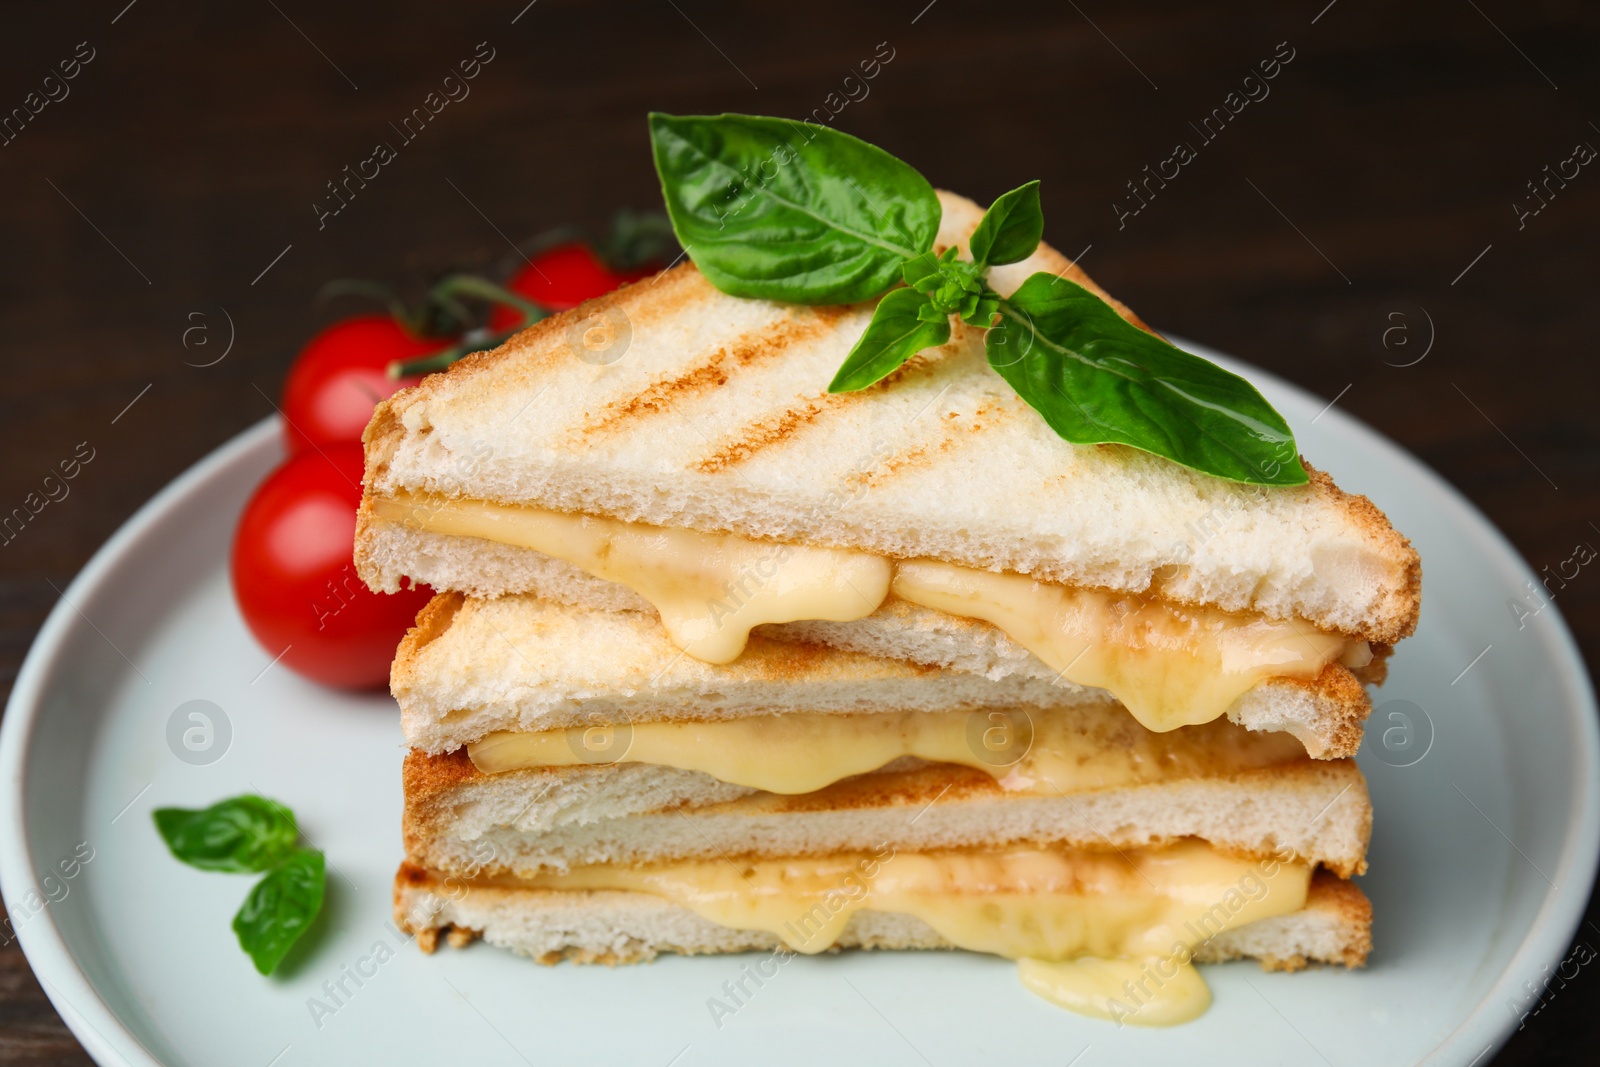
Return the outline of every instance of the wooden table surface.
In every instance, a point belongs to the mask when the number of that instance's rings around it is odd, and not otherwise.
[[[73,574],[141,503],[206,453],[268,413],[298,344],[342,310],[312,302],[324,280],[356,275],[417,284],[450,267],[494,269],[517,240],[563,223],[602,228],[616,208],[656,206],[643,113],[739,110],[795,116],[837,110],[833,122],[913,162],[936,183],[984,200],[1035,176],[1044,179],[1047,237],[1157,327],[1237,355],[1330,399],[1416,454],[1484,509],[1536,568],[1566,559],[1576,541],[1600,541],[1600,445],[1594,339],[1600,335],[1600,168],[1569,165],[1577,145],[1600,145],[1600,7],[1571,0],[1334,0],[980,5],[956,0],[855,4],[826,0],[755,10],[697,0],[605,5],[562,0],[347,5],[113,0],[8,11],[0,110],[58,97],[0,138],[0,330],[9,374],[0,385],[0,512],[19,504],[50,468],[88,440],[96,460],[0,554],[0,689],[8,689],[36,630]],[[11,942],[0,950],[0,1063],[87,1062]],[[447,107],[335,217],[317,219],[326,183],[354,165],[483,41],[494,53],[465,98]],[[1569,1062],[1593,1056],[1600,975],[1587,968],[1517,1034],[1496,1064]],[[1591,663],[1600,650],[1600,576],[1585,570],[1557,600]],[[1196,128],[1232,91],[1255,97],[1211,137]],[[1175,177],[1129,193],[1183,141],[1195,152]],[[869,83],[845,82],[874,53],[893,54]],[[1270,83],[1244,79],[1275,54],[1283,61]],[[1528,190],[1564,166],[1569,179]],[[1600,921],[1579,936],[1600,945]]]

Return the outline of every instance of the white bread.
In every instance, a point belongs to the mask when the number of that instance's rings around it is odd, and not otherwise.
[[[477,937],[548,965],[566,960],[611,964],[644,962],[664,952],[690,955],[779,950],[781,944],[774,934],[724,927],[653,894],[624,891],[567,891],[461,884],[407,863],[396,873],[395,922],[431,953],[441,930],[459,948]],[[1313,876],[1305,907],[1298,912],[1251,923],[1219,934],[1197,948],[1194,960],[1203,963],[1255,957],[1268,970],[1295,970],[1313,961],[1362,967],[1371,949],[1371,906],[1358,887],[1321,870]],[[954,947],[921,921],[906,915],[864,909],[853,915],[837,942],[837,948],[948,949]]]
[[[484,600],[443,593],[425,608],[397,651],[390,679],[408,745],[432,754],[453,750],[498,730],[544,730],[601,721],[707,720],[798,711],[846,713],[1028,706],[1044,708],[1098,706],[1111,700],[1107,692],[1068,683],[994,627],[893,600],[868,619],[846,624],[811,623],[762,628],[782,641],[756,634],[738,660],[720,667],[700,663],[672,646],[654,613],[577,608],[523,595]],[[1251,730],[1289,731],[1318,759],[1354,756],[1370,706],[1365,692],[1348,670],[1335,664],[1313,683],[1274,679],[1245,694],[1229,709],[1227,717]],[[858,648],[870,655],[795,641],[809,637]],[[958,670],[912,665],[903,659],[943,664]]]
[[[1124,446],[1073,446],[1063,441],[985,364],[981,331],[957,324],[950,343],[917,356],[888,380],[860,393],[829,395],[825,388],[871,317],[871,306],[812,308],[727,297],[687,264],[532,326],[492,352],[474,355],[379,404],[367,431],[367,495],[418,491],[783,541],[845,546],[897,558],[930,557],[1057,582],[1161,595],[1177,601],[1305,619],[1324,629],[1391,644],[1414,629],[1421,573],[1415,552],[1369,501],[1343,492],[1318,471],[1304,487],[1265,489],[1228,483]],[[358,571],[373,588],[394,589],[400,574],[486,594],[513,591],[456,562],[424,576],[422,560],[394,559],[395,543],[379,547],[370,499],[364,504],[355,548]],[[1043,245],[1027,261],[996,270],[990,281],[1003,293],[1040,269],[1094,284],[1060,254]],[[964,242],[982,213],[972,202],[944,193],[939,247]],[[615,338],[597,362],[586,336]]]
[[[724,783],[703,773],[645,764],[604,764],[480,774],[462,752],[436,757],[412,751],[405,762],[403,834],[408,858],[420,866],[458,876],[522,875],[595,863],[632,864],[734,855],[789,856],[875,848],[888,841],[905,850],[976,847],[1024,840],[1092,848],[1136,848],[1184,837],[1199,837],[1226,851],[1265,856],[1284,848],[1346,876],[1363,872],[1372,816],[1365,781],[1353,761],[1302,761],[1231,775],[1205,776],[1070,795],[1038,795],[1008,792],[987,773],[956,765],[902,763],[899,767],[844,780],[810,794],[778,796]]]
[[[654,613],[578,609],[523,595],[481,600],[443,593],[426,607],[395,653],[390,687],[400,706],[403,731],[409,746],[434,754],[454,750],[497,730],[544,730],[604,721],[713,720],[799,711],[846,713],[1102,703],[1107,699],[1081,687],[1065,690],[1051,685],[1049,679],[1019,677],[996,683],[975,674],[944,670],[823,647],[753,637],[742,656],[728,665],[706,665],[673,647]]]

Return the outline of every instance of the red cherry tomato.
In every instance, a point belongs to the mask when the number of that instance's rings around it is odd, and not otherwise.
[[[603,295],[625,283],[649,276],[656,270],[652,267],[613,272],[586,244],[576,242],[556,246],[536,256],[512,277],[506,288],[554,311],[568,310],[589,299]],[[491,329],[501,331],[513,328],[523,320],[517,309],[498,306],[492,311],[489,323]]]
[[[375,687],[386,683],[396,646],[432,593],[422,586],[391,595],[372,593],[358,577],[353,564],[353,546],[364,456],[359,445],[341,444],[292,455],[261,484],[246,507],[235,534],[231,563],[232,584],[243,617],[266,653],[302,675],[329,686],[352,689]]]
[[[450,340],[415,338],[393,319],[382,315],[365,315],[335,323],[314,336],[298,356],[285,383],[282,406],[289,449],[294,453],[313,445],[324,447],[330,444],[358,442],[377,402],[420,379],[414,378],[395,380],[388,378],[385,370],[391,361],[416,359],[448,347]]]

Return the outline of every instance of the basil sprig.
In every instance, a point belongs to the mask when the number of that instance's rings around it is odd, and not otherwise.
[[[1061,437],[1076,444],[1121,443],[1221,478],[1262,485],[1297,485],[1308,481],[1287,423],[1249,382],[1128,323],[1098,295],[1050,273],[1035,273],[1008,299],[987,285],[988,268],[1023,261],[1042,240],[1043,221],[1037,180],[1005,194],[990,206],[968,243],[966,260],[955,247],[933,255],[941,211],[931,185],[909,165],[854,137],[809,123],[741,115],[678,117],[654,113],[649,118],[655,162],[676,236],[710,282],[731,295],[808,304],[851,303],[882,296],[867,329],[830,383],[829,392],[859,391],[884,379],[917,353],[950,340],[950,316],[987,331],[985,345],[990,364]]]
[[[275,801],[251,794],[220,801],[205,809],[159,808],[152,813],[155,825],[175,859],[203,870],[242,873],[268,872],[251,891],[233,921],[233,932],[261,975],[270,974],[318,916],[324,899],[325,869],[322,852],[297,846],[298,828],[292,811]]]
[[[948,320],[953,314],[969,325],[987,329],[994,321],[1001,299],[984,280],[988,267],[1019,261],[1032,254],[1042,238],[1043,223],[1036,180],[1001,196],[986,212],[969,243],[974,260],[959,260],[957,247],[950,247],[941,257],[927,251],[905,261],[902,274],[913,296],[889,306],[889,300],[902,290],[893,291],[880,302],[863,338],[854,346],[828,388],[831,393],[856,391],[877,383],[923,349],[945,343],[950,338]],[[912,333],[899,325],[912,316],[926,324],[936,324],[941,328]]]

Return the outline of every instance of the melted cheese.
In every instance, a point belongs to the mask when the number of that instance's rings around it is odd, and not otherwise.
[[[1346,653],[1350,638],[1318,631],[1303,623],[1180,605],[1162,599],[1061,586],[1018,575],[981,571],[936,561],[917,560],[898,563],[891,590],[902,599],[952,614],[981,619],[998,627],[1073,683],[1110,690],[1145,727],[1159,732],[1213,720],[1223,714],[1237,698],[1268,677],[1311,679]]]
[[[1137,960],[1084,957],[1076,960],[1053,962],[1031,959],[1019,960],[1019,976],[1025,988],[1043,998],[1078,1013],[1115,1022],[1146,1026],[1169,1026],[1191,1021],[1205,1012],[1212,1002],[1210,990],[1194,966],[1180,958],[1164,957]],[[1149,996],[1139,996],[1129,991],[1141,991],[1141,981]]]
[[[1153,1026],[1180,1021],[1203,1011],[1210,998],[1189,963],[1194,947],[1224,930],[1303,909],[1311,870],[1304,864],[1226,857],[1200,842],[1188,841],[1161,848],[1099,852],[1021,846],[983,851],[899,853],[886,844],[875,852],[783,859],[705,860],[640,867],[597,865],[517,879],[518,884],[557,890],[633,890],[664,898],[725,927],[771,932],[794,952],[813,954],[832,948],[855,912],[866,909],[915,917],[957,947],[1022,960],[1024,986],[1070,1009]]]
[[[389,521],[448,535],[476,537],[534,550],[562,559],[596,576],[628,586],[655,606],[673,643],[696,658],[711,663],[728,663],[739,657],[754,625],[802,620],[851,621],[873,613],[887,596],[892,567],[887,559],[848,550],[757,541],[729,534],[708,534],[577,514],[417,495],[373,499],[374,511]]]
[[[672,643],[703,662],[728,663],[739,656],[754,625],[803,620],[852,621],[875,612],[890,591],[912,603],[992,623],[1073,683],[1105,689],[1115,695],[1144,726],[1160,732],[1220,717],[1238,697],[1268,677],[1312,679],[1336,659],[1358,667],[1371,658],[1365,641],[1316,630],[1303,622],[1175,604],[1166,600],[1065,586],[929,560],[897,561],[849,550],[759,541],[734,535],[664,528],[592,516],[414,494],[372,499],[376,513],[389,521],[448,535],[477,537],[553,555],[604,579],[624,584],[657,607]]]
[[[498,731],[467,747],[476,769],[489,774],[528,768],[608,762],[639,762],[704,772],[722,781],[775,793],[809,793],[849,776],[872,771],[904,756],[969,766],[992,773],[1010,791],[1043,795],[1068,794],[1204,775],[1224,775],[1306,758],[1302,745],[1289,733],[1254,733],[1225,720],[1166,733],[1146,731],[1111,704],[1066,709],[1019,709],[933,712],[918,711],[857,714],[788,713],[711,722],[650,722],[532,732]]]

